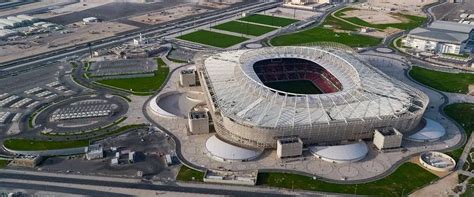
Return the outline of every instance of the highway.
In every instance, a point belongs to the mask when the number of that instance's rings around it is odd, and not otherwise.
[[[213,187],[202,184],[179,184],[172,182],[165,184],[155,184],[147,182],[139,182],[121,181],[106,179],[100,179],[100,177],[91,177],[90,179],[80,178],[73,178],[74,176],[55,174],[54,176],[34,175],[35,172],[22,173],[18,173],[7,171],[0,171],[0,187],[7,187],[27,189],[34,189],[42,191],[51,191],[75,194],[87,194],[93,196],[110,196],[111,193],[93,190],[80,189],[61,186],[50,186],[51,183],[66,184],[76,184],[88,186],[113,187],[117,188],[140,189],[145,190],[160,191],[179,192],[201,194],[208,194],[234,196],[243,196],[247,197],[256,196],[289,196],[278,191],[271,191],[267,189],[251,188],[241,190],[229,189],[234,186]],[[16,182],[7,180],[17,180],[40,181],[44,182],[45,186],[43,186],[36,184],[22,183],[20,184]]]
[[[171,35],[198,27],[213,23],[218,20],[223,20],[234,16],[243,12],[256,12],[272,8],[278,6],[281,2],[259,2],[257,3],[249,4],[238,7],[231,8],[214,12],[202,17],[196,17],[193,19],[188,19],[181,21],[175,21],[171,23],[154,27],[149,29],[134,32],[123,35],[111,37],[98,41],[92,43],[94,50],[100,49],[122,44],[136,38],[139,33],[146,37],[161,37]],[[1,64],[0,68],[1,68],[0,72],[10,72],[16,70],[27,70],[33,67],[39,66],[53,62],[60,59],[77,55],[88,53],[88,48],[86,43],[81,45],[69,47],[37,55],[27,58],[23,58],[19,60],[12,61]]]

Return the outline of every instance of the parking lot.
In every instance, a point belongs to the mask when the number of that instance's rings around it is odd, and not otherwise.
[[[68,97],[79,93],[83,91],[81,88],[72,82],[68,75],[65,74],[67,70],[71,69],[71,65],[62,63],[41,68],[35,70],[35,72],[30,72],[22,73],[0,79],[0,102],[0,137],[19,133],[19,124],[27,121],[21,117],[23,116],[32,113],[35,108],[61,97]]]
[[[101,95],[85,95],[68,99],[57,104],[50,106],[37,115],[35,122],[38,125],[44,126],[44,130],[48,130],[48,134],[70,134],[80,132],[88,132],[94,129],[106,126],[121,118],[128,110],[128,103],[120,97],[111,95],[107,96]]]
[[[148,178],[165,180],[172,179],[176,176],[178,169],[178,165],[167,167],[164,158],[164,154],[169,153],[174,150],[174,146],[166,135],[162,133],[141,129],[137,131],[133,131],[123,135],[105,139],[97,143],[102,144],[106,155],[103,159],[91,160],[86,160],[83,156],[71,158],[67,157],[55,157],[49,158],[42,163],[39,167],[42,171],[82,174],[110,176],[131,177],[137,177],[137,171],[143,172],[143,176]],[[118,165],[112,165],[111,160],[114,156],[116,151],[112,151],[112,147],[119,149],[117,151],[134,151],[136,155],[134,163],[122,162]]]
[[[93,62],[90,67],[88,71],[90,74],[90,76],[104,76],[119,75],[132,74],[151,73],[156,71],[157,67],[156,60],[151,58],[147,59],[137,59],[123,60],[103,61]]]

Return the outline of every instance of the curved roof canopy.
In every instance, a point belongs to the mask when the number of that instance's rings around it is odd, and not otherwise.
[[[419,131],[413,134],[407,138],[409,140],[418,142],[431,141],[435,141],[439,139],[446,134],[446,131],[444,127],[439,123],[433,120],[428,118],[424,118],[425,122],[425,127]]]
[[[381,72],[350,54],[340,51],[329,51],[313,47],[291,47],[269,47],[258,49],[228,51],[209,56],[204,62],[204,73],[209,84],[209,88],[213,93],[213,99],[222,114],[242,124],[253,126],[276,128],[280,128],[318,124],[329,124],[333,122],[343,122],[391,118],[396,118],[417,113],[424,110],[429,99],[424,93],[387,76]],[[339,80],[343,87],[341,91],[325,94],[298,94],[285,92],[273,89],[263,84],[255,72],[253,64],[258,61],[273,58],[297,58],[311,61],[321,66]]]
[[[324,160],[332,162],[341,163],[353,162],[358,161],[364,158],[367,154],[369,150],[365,142],[361,141],[361,142],[350,144],[343,145],[327,146],[315,146],[309,147],[310,152],[314,155]]]
[[[254,159],[258,157],[263,151],[264,150],[257,150],[244,148],[231,144],[225,142],[221,140],[214,135],[213,136],[209,138],[206,142],[206,148],[212,156],[225,160],[230,160],[245,161]]]

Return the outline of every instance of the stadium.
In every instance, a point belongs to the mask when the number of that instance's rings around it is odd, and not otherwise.
[[[199,68],[199,78],[204,90],[206,99],[218,138],[230,143],[249,148],[276,148],[278,139],[300,138],[305,146],[312,145],[330,145],[373,138],[375,129],[386,128],[395,128],[403,134],[411,135],[418,129],[428,102],[428,97],[420,91],[391,78],[349,53],[338,50],[328,50],[316,47],[266,47],[268,48],[228,51],[205,57]]]

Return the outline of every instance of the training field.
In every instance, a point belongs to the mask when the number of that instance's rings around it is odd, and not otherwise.
[[[278,17],[271,16],[258,14],[254,14],[240,19],[238,20],[244,21],[262,24],[274,26],[278,26],[280,27],[287,26],[298,21],[298,20],[286,18]]]
[[[334,42],[344,44],[351,47],[366,47],[375,46],[381,43],[382,39],[363,35],[347,33],[337,33],[330,29],[317,27],[299,32],[280,36],[276,37],[271,40],[271,44],[275,46],[282,46],[295,45],[306,44],[314,42]]]
[[[200,30],[194,32],[177,37],[179,39],[194,42],[217,47],[222,48],[226,48],[248,40],[247,38],[230,35],[213,32],[204,30]]]
[[[169,73],[169,67],[165,64],[161,58],[158,58],[157,61],[158,68],[155,72],[154,76],[148,77],[129,78],[109,79],[99,80],[95,82],[97,83],[115,88],[121,89],[125,91],[128,91],[134,94],[143,95],[151,94],[154,91],[160,88],[165,81]]]
[[[276,28],[258,25],[241,22],[235,21],[231,21],[213,27],[211,28],[232,32],[246,34],[246,35],[259,36],[275,30]]]
[[[271,88],[282,91],[294,93],[299,94],[319,94],[323,93],[310,81],[306,80],[295,80],[291,81],[284,81],[266,82],[265,85]]]

